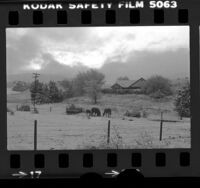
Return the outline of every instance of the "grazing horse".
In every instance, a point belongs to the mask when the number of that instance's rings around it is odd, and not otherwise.
[[[110,117],[111,115],[111,109],[110,108],[106,108],[105,110],[104,108],[103,116]]]
[[[86,112],[87,115],[91,115],[91,110],[87,109]]]
[[[91,115],[94,116],[101,116],[101,112],[99,108],[92,108],[91,111]]]
[[[91,115],[91,110],[88,109],[84,112],[86,112],[86,115],[89,120]]]

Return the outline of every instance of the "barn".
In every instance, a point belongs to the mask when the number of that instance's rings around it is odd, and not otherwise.
[[[129,93],[139,92],[141,91],[146,81],[144,78],[141,78],[137,80],[117,80],[111,87],[114,92],[115,90],[115,93],[126,93],[127,91],[127,93],[131,92]]]

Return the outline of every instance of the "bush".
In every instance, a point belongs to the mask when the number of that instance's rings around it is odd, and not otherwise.
[[[113,89],[109,88],[105,88],[100,91],[104,94],[111,94],[115,93]]]
[[[178,113],[181,118],[184,117],[190,117],[190,86],[189,82],[184,85],[186,86],[184,86],[179,90],[175,100],[175,109]]]
[[[144,94],[144,91],[143,90],[131,89],[121,89],[117,90],[111,89],[110,93],[123,95],[126,94]],[[105,93],[104,91],[103,93]]]
[[[134,90],[128,89],[119,89],[117,90],[113,90],[113,93],[116,94],[122,94],[120,95],[129,94],[133,94],[136,92]]]
[[[124,115],[130,117],[135,117],[140,118],[141,116],[141,115],[140,111],[136,110],[134,110],[128,111],[128,109]]]
[[[29,105],[21,105],[18,109],[18,111],[31,111],[31,109]]]
[[[35,114],[39,114],[39,112],[37,108],[34,108],[33,113]]]
[[[12,89],[13,91],[22,92],[28,89],[29,89],[29,84],[25,82],[21,81],[17,81]]]
[[[73,104],[71,104],[68,109],[66,106],[66,114],[75,114],[83,112],[83,109],[79,107],[77,107]]]
[[[148,116],[148,115],[147,111],[143,110],[141,115],[143,118],[147,118]]]
[[[153,76],[147,80],[143,89],[145,94],[149,95],[154,98],[162,98],[164,97],[172,94],[171,84],[169,80],[161,76]]]
[[[137,94],[144,94],[144,90],[134,90],[134,92],[132,93]]]
[[[160,91],[157,91],[155,92],[151,94],[150,93],[150,97],[157,99],[159,99],[165,97],[165,94]]]
[[[75,109],[76,108],[74,104],[71,104],[69,107],[69,109]]]
[[[124,89],[122,89],[120,90],[114,91],[115,94],[123,94],[121,95],[125,94],[128,94],[128,91]]]
[[[152,148],[154,147],[153,138],[151,134],[150,134],[146,131],[143,132],[142,131],[138,140],[136,140],[137,145],[136,148],[138,147],[139,148],[146,148],[144,149],[148,148]]]

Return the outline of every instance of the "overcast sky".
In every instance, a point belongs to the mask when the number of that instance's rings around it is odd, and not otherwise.
[[[63,28],[10,28],[6,29],[7,45],[7,70],[8,74],[19,74],[37,71],[44,71],[46,74],[56,72],[63,71],[63,68],[70,69],[84,67],[85,68],[96,68],[105,72],[114,72],[116,67],[117,74],[126,74],[126,70],[129,74],[131,67],[133,73],[143,76],[144,77],[152,74],[151,70],[158,74],[168,74],[168,76],[175,75],[189,76],[189,27],[185,26],[169,26],[160,27],[156,26],[149,27],[75,27],[71,28],[67,27]],[[119,71],[123,69],[123,73]],[[137,72],[140,71],[140,75]]]

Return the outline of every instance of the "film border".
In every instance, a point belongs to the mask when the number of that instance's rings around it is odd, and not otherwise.
[[[57,11],[52,11],[48,10],[42,11],[43,22],[39,24],[33,24],[33,11],[22,11],[21,2],[3,2],[0,5],[0,35],[1,39],[0,48],[0,53],[2,60],[0,66],[0,80],[3,92],[0,93],[0,123],[1,121],[0,130],[0,178],[15,178],[11,175],[17,171],[30,172],[36,170],[42,170],[42,177],[73,177],[81,175],[88,172],[96,172],[102,175],[114,168],[119,171],[125,168],[136,168],[132,164],[132,157],[133,153],[137,153],[141,155],[139,168],[145,177],[161,177],[184,176],[199,176],[199,169],[200,165],[199,161],[200,153],[199,146],[200,138],[198,134],[200,131],[198,124],[200,122],[199,109],[200,104],[199,81],[199,27],[200,21],[198,20],[199,14],[200,3],[195,0],[191,1],[184,0],[179,2],[178,8],[172,9],[155,9],[164,11],[164,23],[155,23],[154,9],[146,8],[140,9],[140,18],[138,23],[130,23],[130,10],[113,8],[116,16],[116,22],[109,24],[105,23],[106,9],[93,10],[88,9],[91,13],[91,24],[81,24],[81,10],[67,10],[67,22],[64,26],[68,27],[73,26],[137,26],[160,25],[164,26],[169,25],[179,25],[177,26],[188,25],[190,28],[190,63],[191,85],[192,90],[191,97],[192,115],[191,126],[191,149],[157,149],[147,150],[149,149],[131,150],[76,150],[32,151],[7,151],[7,138],[6,111],[6,53],[5,28],[12,27],[58,27],[63,25],[57,24]],[[19,17],[18,23],[10,25],[8,17],[9,12],[17,12]],[[59,154],[68,158],[69,163],[64,165],[67,168],[59,168],[58,162]],[[90,162],[92,158],[93,164],[85,167],[84,168],[83,164],[84,154],[89,154]],[[115,156],[116,164],[109,166],[107,163],[107,159],[111,152]],[[180,12],[187,10],[188,15],[188,20],[182,21],[186,23],[180,23]],[[162,162],[156,162],[157,159]],[[163,13],[155,13],[156,14],[163,14]]]

